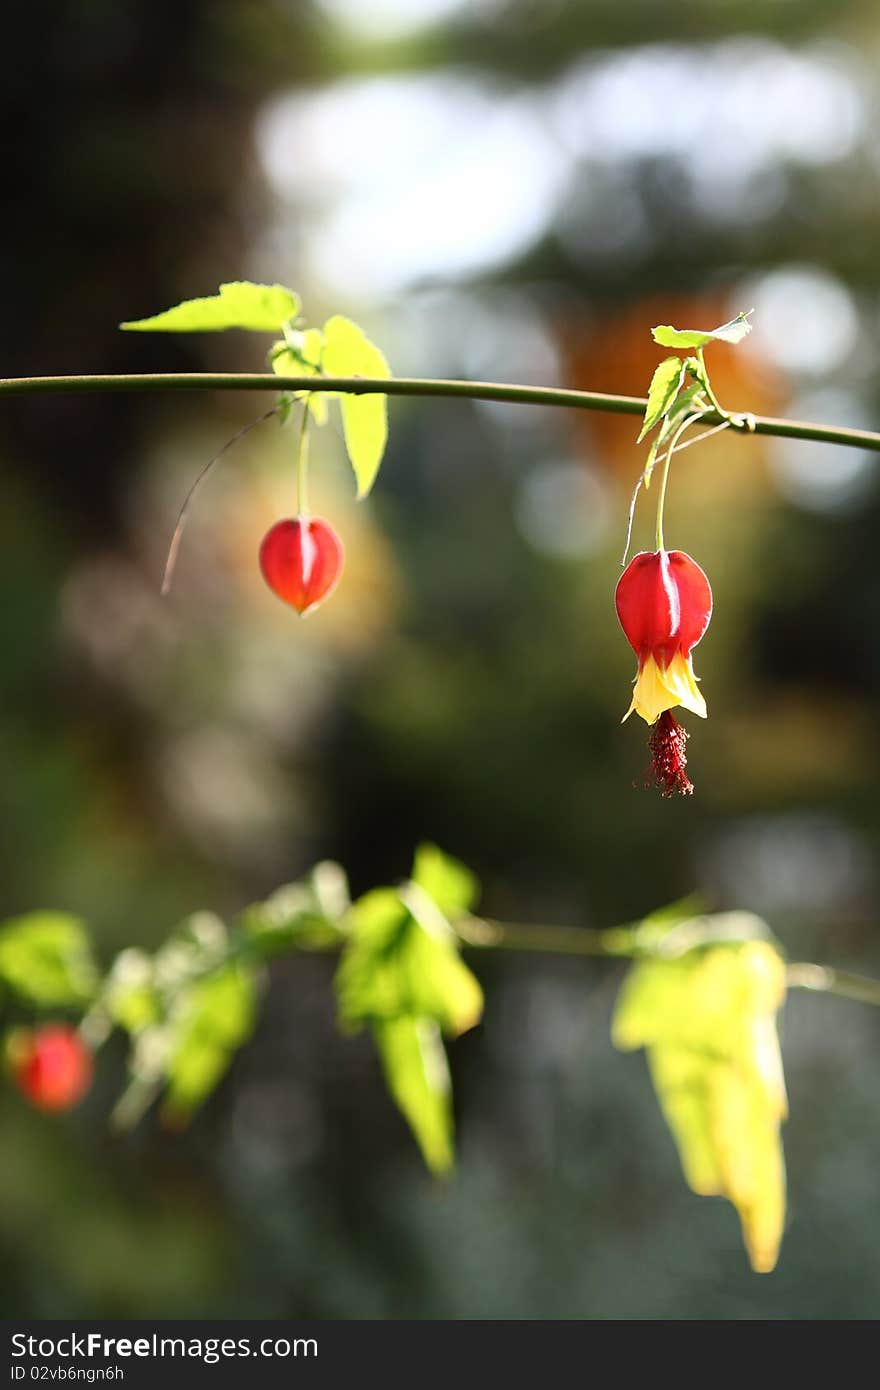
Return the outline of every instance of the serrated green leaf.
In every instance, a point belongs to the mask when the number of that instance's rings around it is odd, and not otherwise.
[[[423,889],[437,905],[446,918],[452,921],[472,910],[479,896],[479,884],[475,875],[461,862],[446,854],[433,844],[425,843],[418,847],[415,854],[412,876],[413,881]]]
[[[292,290],[280,285],[263,285],[241,280],[221,285],[217,295],[189,300],[153,316],[120,324],[120,329],[132,331],[169,331],[173,332],[220,331],[235,328],[264,332],[278,332],[287,321],[295,318],[300,308],[299,298]]]
[[[195,981],[176,998],[168,1023],[167,1056],[165,1067],[167,1080],[166,1107],[175,1117],[186,1117],[205,1100],[228,1068],[237,1049],[252,1033],[256,1010],[256,983],[252,970],[243,964],[231,962],[201,980]]]
[[[448,1067],[439,1029],[433,1020],[422,1017],[401,1017],[374,1024],[373,1033],[390,1093],[409,1124],[429,1169],[439,1175],[447,1173],[454,1163],[452,1102]]]
[[[8,921],[0,929],[0,980],[25,1001],[39,1007],[57,1007],[81,1005],[93,996],[97,982],[97,972],[92,956],[88,934],[84,925],[78,918],[63,912],[32,912]]]
[[[387,440],[387,397],[378,394],[362,396],[343,394],[340,399],[346,448],[356,477],[358,496],[362,498],[369,493],[381,463]],[[389,378],[391,374],[389,365],[379,348],[368,339],[359,326],[343,316],[331,317],[324,326],[323,371],[327,376],[337,377]]]
[[[698,349],[715,340],[724,341],[731,344],[739,343],[752,330],[749,321],[751,310],[747,313],[742,312],[729,322],[713,330],[679,330],[670,325],[661,325],[651,329],[654,340],[659,346],[681,349]]]
[[[779,1129],[788,1109],[774,1016],[785,998],[785,964],[769,941],[749,940],[733,944],[709,946],[672,959],[647,959],[630,968],[614,1016],[612,1034],[615,1045],[625,1050],[645,1046],[659,1102],[678,1148],[686,1180],[696,1193],[727,1196],[739,1212],[745,1244],[754,1270],[765,1273],[775,1266],[784,1223],[786,1181]]]
[[[685,366],[680,357],[669,357],[658,365],[651,380],[643,423],[637,442],[640,443],[645,436],[669,410],[684,380]]]
[[[355,903],[348,917],[350,936],[335,977],[341,1024],[348,1027],[404,1016],[426,1016],[436,1021],[445,1033],[455,1036],[474,1026],[482,1014],[483,996],[479,983],[459,956],[455,935],[432,900],[416,888],[409,907],[396,889],[373,890]]]

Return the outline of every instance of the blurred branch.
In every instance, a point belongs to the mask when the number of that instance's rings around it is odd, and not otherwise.
[[[154,373],[147,374],[26,377],[0,379],[0,395],[105,392],[145,392],[171,390],[337,392],[353,395],[376,394],[402,396],[479,399],[517,404],[543,405],[639,416],[645,414],[646,398],[548,387],[536,387],[502,383],[436,379],[392,378],[296,377],[262,373]],[[755,416],[726,420],[716,412],[707,412],[701,417],[708,426],[729,423],[736,432],[816,441],[880,452],[880,432],[827,426],[812,422]]]
[[[466,946],[541,953],[620,958],[655,957],[674,958],[700,946],[769,938],[769,930],[760,918],[745,912],[686,915],[675,921],[646,919],[632,924],[606,929],[596,929],[565,926],[513,923],[468,916],[454,922],[456,933]]]
[[[880,981],[856,974],[810,963],[792,963],[787,968],[787,983],[790,988],[799,988],[829,993],[859,1002],[880,1006]]]
[[[456,920],[455,929],[463,944],[471,947],[555,954],[564,954],[597,957],[629,957],[637,952],[633,929],[624,927],[602,930],[564,926],[549,926],[502,922],[473,917]]]
[[[748,934],[732,919],[729,924],[724,918],[739,918],[742,914],[722,914],[720,918],[697,917],[658,937],[640,925],[601,930],[564,926],[547,926],[512,923],[469,917],[455,923],[456,931],[465,946],[515,951],[592,957],[633,958],[644,956],[674,957],[696,947],[744,939]],[[788,987],[826,993],[880,1007],[880,980],[812,963],[800,962],[787,965],[786,980]]]

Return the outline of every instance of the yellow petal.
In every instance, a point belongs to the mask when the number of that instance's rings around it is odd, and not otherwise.
[[[653,724],[664,711],[680,706],[703,718],[707,715],[706,703],[697,685],[690,658],[685,658],[681,653],[677,653],[665,669],[651,655],[646,659],[637,675],[631,705],[624,717],[624,722],[634,711],[649,724]]]

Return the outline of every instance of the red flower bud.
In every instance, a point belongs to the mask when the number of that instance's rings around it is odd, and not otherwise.
[[[708,579],[697,563],[682,551],[643,553],[635,556],[619,580],[615,594],[618,618],[639,662],[632,703],[624,718],[635,711],[651,725],[667,710],[680,705],[705,718],[706,703],[697,686],[691,662],[691,653],[706,631],[712,614],[712,595]]]
[[[298,517],[277,522],[264,537],[260,549],[259,557],[262,574],[270,589],[283,601],[293,607],[302,615],[312,610],[332,592],[342,572],[344,557],[342,542],[329,524],[321,519]]]
[[[73,1108],[89,1090],[93,1074],[92,1054],[76,1030],[67,1024],[49,1024],[30,1031],[24,1031],[15,1037],[12,1047],[12,1071],[18,1088],[34,1107],[41,1110],[59,1112]]]

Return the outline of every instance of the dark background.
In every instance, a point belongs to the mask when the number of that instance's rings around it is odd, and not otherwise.
[[[326,856],[346,863],[355,891],[406,875],[414,841],[430,837],[478,869],[486,913],[521,920],[612,926],[698,888],[712,905],[762,912],[792,954],[877,973],[878,486],[872,459],[838,449],[722,438],[675,465],[666,540],[691,552],[712,576],[717,614],[696,662],[711,713],[689,744],[695,798],[672,804],[633,789],[645,762],[644,727],[620,727],[634,665],[611,608],[629,493],[642,462],[633,421],[439,401],[391,402],[391,446],[374,498],[356,508],[337,433],[316,446],[315,499],[347,541],[346,580],[322,614],[300,625],[263,588],[254,557],[265,528],[295,508],[292,437],[263,425],[215,473],[192,517],[172,598],[157,596],[165,546],[187,484],[225,438],[267,406],[264,397],[103,396],[4,399],[0,408],[0,841],[3,915],[54,905],[86,916],[105,960],[127,943],[153,947],[194,908],[229,914]],[[878,428],[878,20],[872,3],[634,3],[383,3],[366,19],[352,2],[53,3],[18,6],[5,19],[3,373],[261,368],[268,341],[249,335],[126,337],[115,326],[241,276],[292,283],[314,323],[339,310],[365,323],[401,374],[464,375],[643,393],[659,355],[648,330],[657,321],[708,326],[754,304],[756,332],[743,349],[712,351],[718,393],[730,406]],[[607,1032],[619,971],[589,962],[533,957],[478,959],[488,1001],[485,1024],[452,1047],[461,1165],[449,1190],[436,1191],[383,1087],[368,1041],[335,1037],[329,963],[305,958],[273,967],[257,1037],[187,1134],[164,1134],[151,1116],[128,1139],[109,1138],[105,1119],[123,1079],[123,1051],[110,1044],[87,1104],[61,1122],[33,1115],[8,1088],[0,1101],[0,1307],[14,1317],[872,1318],[879,1294],[877,1017],[833,998],[792,997],[782,1031],[791,1098],[789,1228],[776,1274],[749,1274],[732,1207],[687,1193],[640,1058],[613,1054]],[[650,505],[637,519],[637,547],[652,544]]]

